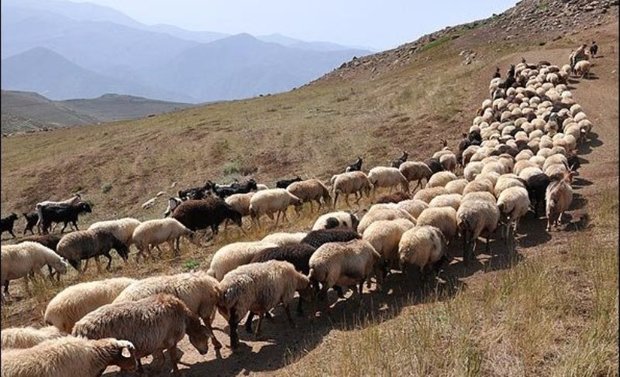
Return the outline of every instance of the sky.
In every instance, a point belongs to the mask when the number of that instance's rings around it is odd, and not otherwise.
[[[111,7],[145,24],[171,24],[188,30],[221,32],[230,34],[247,33],[258,35],[278,33],[307,41],[326,41],[351,46],[369,47],[375,50],[385,50],[414,40],[423,35],[443,28],[488,17],[495,13],[500,13],[514,5],[516,0],[336,0],[311,0],[305,1],[283,0],[78,0],[74,2],[88,2]]]

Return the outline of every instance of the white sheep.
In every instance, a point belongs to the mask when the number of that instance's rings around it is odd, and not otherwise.
[[[557,225],[558,224],[563,213],[570,208],[573,198],[573,191],[570,182],[574,173],[570,172],[560,179],[553,180],[547,187],[545,195],[546,205],[547,226],[545,230],[550,231],[553,225]]]
[[[444,249],[445,239],[443,234],[440,229],[429,225],[423,226],[416,226],[405,232],[402,236],[398,246],[398,250],[400,266],[403,271],[407,264],[417,266],[423,274],[426,270],[427,266],[436,270],[446,258]]]
[[[430,179],[433,174],[430,168],[424,162],[414,161],[406,161],[400,165],[399,170],[407,180],[409,182],[414,181],[417,183],[412,191],[415,191],[418,187],[422,185],[422,181]]]
[[[479,175],[472,181],[468,183],[464,189],[462,194],[465,195],[471,192],[475,192],[486,191],[492,193],[494,192],[494,185],[492,181],[486,178],[480,178],[481,176]]]
[[[100,229],[104,229],[110,232],[118,239],[122,242],[128,247],[133,243],[133,238],[132,238],[135,228],[141,224],[141,222],[134,218],[127,217],[122,219],[103,221],[97,222],[89,226],[88,230]]]
[[[403,192],[407,192],[409,188],[408,185],[408,181],[398,168],[392,167],[379,166],[371,169],[368,174],[368,178],[373,186],[373,191],[376,192],[376,189],[380,187],[385,187],[389,188],[389,193],[393,189],[399,186]]]
[[[357,229],[360,234],[363,234],[367,227],[375,221],[384,220],[406,219],[415,224],[416,220],[406,211],[398,207],[397,203],[386,203],[384,204],[376,204],[370,207],[367,213],[361,219]]]
[[[216,305],[221,293],[218,285],[218,281],[203,271],[197,271],[193,272],[149,277],[135,282],[129,285],[114,299],[114,303],[130,301],[135,301],[155,294],[164,293],[170,294],[182,300],[193,313],[201,318],[211,337],[214,348],[217,349],[221,348],[221,343],[214,337],[212,329],[212,323],[215,316]]]
[[[445,187],[448,182],[458,179],[458,177],[453,173],[449,171],[441,171],[433,174],[427,183],[425,188],[441,187]]]
[[[68,336],[43,342],[33,347],[25,349],[19,349],[3,350],[1,354],[1,376],[6,377],[65,377],[69,376],[92,377],[101,376],[102,372],[110,365],[118,365],[123,370],[130,371],[136,369],[136,360],[133,355],[135,348],[131,342],[112,338],[93,340]]]
[[[440,186],[438,187],[426,188],[422,189],[415,194],[413,198],[415,200],[420,200],[424,202],[429,203],[434,197],[448,193],[446,189]]]
[[[386,267],[396,268],[398,261],[398,248],[399,242],[403,233],[412,228],[416,224],[406,219],[397,219],[393,220],[382,220],[374,222],[366,228],[361,239],[367,240],[382,257],[385,263]]]
[[[273,221],[273,214],[276,213],[275,226],[277,226],[281,214],[288,222],[286,214],[287,209],[290,205],[299,206],[303,204],[302,200],[289,192],[283,188],[276,188],[259,191],[255,193],[250,200],[250,215],[253,221],[255,221],[258,227],[260,227],[260,217],[263,215],[267,215]]]
[[[457,210],[460,205],[462,198],[461,194],[456,193],[454,194],[448,194],[440,195],[432,199],[428,206],[431,207],[451,207]]]
[[[446,190],[448,194],[462,194],[464,189],[468,182],[468,180],[463,178],[459,179],[458,179],[448,182],[445,186],[445,190]]]
[[[397,203],[397,207],[406,211],[414,218],[417,218],[424,209],[428,208],[428,204],[422,200],[414,199],[406,200]]]
[[[506,224],[504,238],[508,240],[512,240],[511,231],[514,235],[517,231],[518,223],[521,217],[525,216],[529,210],[530,202],[528,192],[525,187],[513,186],[502,191],[497,200],[497,205],[500,212],[500,219],[507,223]]]
[[[311,230],[327,229],[339,227],[344,227],[356,230],[359,223],[359,221],[356,215],[352,213],[344,211],[337,211],[324,214],[317,218]]]
[[[235,210],[243,216],[250,216],[250,201],[255,193],[253,191],[248,193],[244,193],[234,194],[229,196],[225,198],[225,202],[231,206]]]
[[[46,308],[44,315],[44,322],[54,326],[63,332],[70,333],[74,324],[86,314],[102,306],[110,303],[129,285],[137,281],[136,279],[121,277],[95,281],[85,282],[72,285],[59,292],[55,297],[51,299]]]
[[[473,181],[478,174],[480,174],[484,165],[481,161],[470,161],[465,167],[463,171],[464,178],[468,180],[469,181]]]
[[[5,328],[0,332],[1,336],[1,347],[3,351],[8,349],[29,348],[34,346],[47,340],[54,339],[67,335],[66,333],[62,333],[59,329],[53,326],[48,326],[41,328],[36,328],[29,326],[25,327]]]
[[[588,75],[591,67],[591,63],[587,60],[582,60],[578,62],[577,62],[574,67],[574,71],[576,75],[581,77],[582,78],[586,78]]]
[[[499,177],[494,187],[493,193],[495,197],[499,198],[500,194],[505,190],[511,187],[522,187],[526,189],[525,182],[518,178],[516,174],[509,173],[511,174],[505,174]]]
[[[281,232],[273,233],[266,236],[260,242],[268,243],[272,243],[281,246],[287,245],[296,244],[300,243],[303,238],[307,235],[307,232],[297,232],[293,233]]]
[[[203,355],[208,352],[208,330],[201,323],[199,318],[177,297],[167,294],[157,294],[140,300],[107,304],[87,314],[75,324],[71,335],[91,339],[97,339],[115,337],[129,340],[135,347],[134,353],[138,364],[139,371],[142,372],[140,358],[153,354],[154,362],[162,366],[164,359],[163,351],[167,350],[170,357],[174,372],[178,373],[178,358],[176,344],[187,334],[192,345]]]
[[[133,233],[132,238],[138,250],[136,261],[141,256],[145,260],[148,255],[154,258],[151,250],[154,246],[161,254],[160,244],[167,242],[171,250],[178,256],[180,252],[179,245],[180,238],[184,236],[194,243],[199,245],[197,237],[194,237],[195,233],[186,227],[177,220],[173,218],[166,218],[162,219],[156,219],[144,221],[140,225],[136,227]]]
[[[313,211],[313,201],[316,201],[318,205],[318,209],[320,210],[324,202],[327,206],[331,205],[331,196],[328,188],[318,179],[309,179],[302,181],[294,182],[286,188],[289,192],[305,202],[310,202],[311,211]]]
[[[333,207],[337,205],[338,196],[342,194],[348,207],[350,207],[348,200],[348,196],[351,194],[355,194],[356,198],[356,203],[357,205],[365,192],[368,197],[373,187],[373,186],[366,174],[360,171],[355,171],[351,172],[348,172],[332,177]]]
[[[487,237],[486,247],[486,252],[489,253],[490,249],[489,239],[491,234],[496,230],[499,220],[500,213],[494,198],[492,194],[485,192],[483,193],[472,193],[465,195],[456,214],[457,220],[457,225],[464,240],[465,249],[463,253],[465,262],[469,263],[475,249],[477,239],[484,231]],[[493,199],[489,200],[483,200],[477,199],[471,194],[488,194]]]
[[[0,282],[4,287],[2,298],[3,302],[5,299],[5,295],[9,296],[8,289],[10,280],[14,280],[23,277],[25,278],[24,282],[28,290],[28,279],[36,274],[42,276],[41,268],[47,264],[50,272],[50,279],[53,275],[52,268],[57,273],[59,279],[60,274],[66,273],[68,264],[57,254],[52,250],[47,247],[35,242],[30,241],[26,241],[21,243],[13,245],[2,245],[0,253]]]
[[[456,169],[457,165],[457,159],[455,154],[450,152],[442,155],[439,158],[440,163],[444,169],[444,170],[452,172]]]
[[[450,242],[457,234],[457,224],[456,215],[457,211],[451,207],[429,207],[421,213],[417,220],[416,225],[420,226],[427,225],[434,226],[441,230],[447,242]]]
[[[261,251],[267,248],[279,246],[273,243],[267,243],[260,241],[253,241],[251,242],[237,242],[226,245],[216,251],[211,260],[207,274],[215,278],[216,280],[221,281],[228,272],[240,266],[251,262],[252,258]]]

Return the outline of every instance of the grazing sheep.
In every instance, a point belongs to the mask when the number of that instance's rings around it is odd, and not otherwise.
[[[313,211],[313,201],[317,202],[319,211],[321,208],[323,203],[330,207],[332,198],[328,189],[319,179],[310,179],[293,183],[287,187],[287,191],[299,198],[304,202],[310,202],[311,211]],[[295,208],[301,208],[300,206]]]
[[[423,275],[426,271],[428,267],[436,271],[440,268],[443,262],[447,260],[445,253],[445,239],[441,229],[428,225],[416,226],[403,233],[398,245],[398,252],[400,267],[404,272],[406,265],[414,265],[418,267]]]
[[[398,256],[398,246],[403,233],[414,227],[414,223],[405,219],[397,219],[395,220],[382,220],[374,222],[364,231],[363,239],[369,242],[382,257],[384,264],[384,269],[397,268],[399,259]]]
[[[303,180],[298,176],[294,177],[296,178],[279,180],[276,183],[276,188],[281,188],[285,189],[289,187],[288,186],[295,182],[298,182]]]
[[[443,194],[445,195],[440,195],[432,199],[428,206],[429,207],[452,207],[456,211],[460,205],[462,198],[462,194]]]
[[[59,277],[66,272],[67,264],[61,257],[52,250],[38,243],[26,241],[17,245],[1,245],[0,278],[0,282],[4,287],[2,298],[4,302],[4,296],[9,294],[8,289],[10,280],[18,279],[24,276],[27,289],[28,285],[28,279],[35,274],[41,275],[41,268],[46,265],[55,270]],[[54,275],[50,274],[50,278]]]
[[[195,232],[191,230],[173,217],[161,219],[147,220],[136,227],[133,233],[132,238],[138,250],[136,261],[141,255],[145,260],[148,254],[153,257],[151,251],[152,247],[156,247],[161,254],[160,244],[167,242],[170,249],[174,251],[175,256],[178,256],[180,252],[179,243],[181,237],[185,236],[192,242],[199,245],[197,238],[195,236]]]
[[[498,198],[503,191],[511,187],[521,187],[526,188],[525,181],[521,180],[516,174],[505,174],[500,176],[497,181],[494,187],[493,194]]]
[[[131,284],[116,297],[113,302],[116,303],[130,301],[136,301],[156,294],[165,293],[170,294],[183,301],[186,306],[196,315],[201,318],[211,337],[214,348],[217,349],[221,348],[221,344],[215,337],[212,330],[212,324],[215,314],[215,307],[221,293],[218,285],[218,281],[203,271],[195,271],[197,272],[182,273],[171,275],[155,276],[146,278]]]
[[[591,67],[591,63],[587,60],[582,60],[578,62],[577,62],[574,67],[574,71],[576,75],[581,77],[582,78],[587,78],[588,75]]]
[[[379,197],[375,200],[375,204],[378,203],[397,203],[402,201],[411,199],[411,195],[406,192],[399,191],[389,194],[383,195]]]
[[[255,221],[258,227],[260,227],[260,217],[265,214],[273,221],[273,214],[276,213],[275,226],[277,226],[281,214],[287,221],[289,221],[286,215],[287,210],[290,205],[299,206],[303,204],[302,200],[289,192],[286,189],[280,188],[259,191],[250,199],[250,215],[253,221]]]
[[[352,213],[344,211],[339,211],[337,212],[332,212],[322,215],[317,219],[313,225],[312,230],[327,229],[335,228],[340,227],[346,227],[351,229],[356,230],[359,223],[359,221],[356,215]]]
[[[414,192],[417,188],[422,186],[422,180],[429,180],[433,173],[429,167],[424,162],[410,161],[406,161],[400,165],[399,169],[402,174],[407,180],[408,182],[415,181],[417,183],[412,192]]]
[[[57,246],[60,240],[61,240],[61,236],[52,234],[48,234],[46,235],[35,235],[25,238],[24,238],[17,242],[20,243],[28,241],[35,242],[47,247],[55,252],[57,250]]]
[[[77,322],[72,331],[72,335],[92,339],[115,337],[129,340],[135,347],[135,355],[138,365],[138,370],[142,372],[141,358],[150,355],[154,356],[154,363],[163,364],[164,360],[163,350],[167,349],[174,372],[178,373],[177,343],[187,334],[192,345],[203,355],[207,353],[209,336],[207,328],[202,325],[199,318],[177,297],[167,294],[159,294],[134,301],[114,303],[105,305],[89,313]]]
[[[524,187],[514,186],[515,187],[510,187],[502,191],[497,200],[497,205],[500,212],[500,220],[506,224],[504,238],[508,240],[510,238],[511,233],[516,234],[519,220],[529,211],[530,203],[528,192]]]
[[[326,243],[331,242],[347,242],[354,239],[362,239],[361,234],[357,233],[357,231],[345,228],[334,228],[332,229],[328,229],[314,230],[309,232],[301,241],[301,243],[307,244],[317,248]]]
[[[209,197],[201,200],[188,200],[179,205],[173,212],[172,217],[189,229],[194,231],[211,227],[213,237],[218,234],[219,226],[224,220],[229,219],[233,221],[237,226],[242,227],[242,214],[234,209],[222,199],[218,197]]]
[[[37,225],[39,218],[37,212],[33,211],[28,213],[23,213],[23,217],[24,217],[26,221],[26,225],[24,229],[23,234],[24,236],[29,230],[33,236],[34,234],[33,228]]]
[[[343,293],[341,287],[347,287],[359,284],[359,294],[358,298],[361,299],[363,284],[374,273],[379,283],[383,275],[381,261],[381,256],[368,241],[362,240],[354,240],[344,243],[327,243],[318,248],[311,257],[309,263],[310,268],[309,277],[316,290],[319,283],[322,285],[319,296],[320,300],[325,300],[328,289],[337,286],[339,296],[343,298]]]
[[[490,193],[494,193],[494,187],[493,183],[489,179],[483,178],[479,179],[480,175],[472,181],[468,183],[464,189],[462,194],[465,195],[471,192],[476,192],[485,191]]]
[[[0,235],[5,232],[9,232],[13,238],[16,238],[15,234],[13,233],[13,229],[14,223],[18,218],[17,214],[13,213],[12,213],[8,216],[0,219]]]
[[[462,179],[458,179],[448,182],[445,186],[445,190],[446,190],[448,194],[462,194],[464,189],[469,181],[467,179],[461,178]]]
[[[228,272],[242,265],[249,263],[255,255],[265,249],[278,246],[277,244],[258,241],[252,241],[250,242],[237,242],[226,245],[216,251],[211,260],[207,274],[215,278],[216,280],[221,281]]]
[[[374,222],[380,220],[392,220],[401,218],[409,220],[415,224],[416,220],[406,211],[399,208],[397,204],[390,203],[388,204],[376,204],[370,207],[367,213],[361,219],[357,229],[360,234],[363,234],[367,227]]]
[[[465,195],[456,214],[457,221],[457,225],[463,238],[464,248],[463,254],[465,263],[469,263],[473,255],[478,237],[484,232],[486,232],[486,252],[490,253],[490,247],[489,240],[491,233],[495,232],[499,221],[500,213],[494,197],[492,201],[476,199],[473,196],[467,197],[472,194]],[[492,195],[485,192],[484,194]]]
[[[413,199],[416,200],[420,200],[426,203],[429,203],[434,197],[448,193],[446,189],[445,188],[440,186],[440,187],[425,188],[419,191],[414,195]]]
[[[379,166],[371,169],[368,174],[368,178],[373,186],[373,191],[380,187],[385,187],[389,188],[389,193],[396,187],[400,185],[402,191],[408,191],[408,181],[398,168],[390,167]]]
[[[110,365],[116,365],[125,371],[133,371],[136,367],[136,360],[133,355],[134,347],[132,343],[125,340],[119,340],[111,338],[92,340],[75,337],[62,337],[57,339],[49,340],[27,349],[12,349],[1,352],[1,376],[6,377],[65,377],[69,376],[92,377],[101,376],[102,372]]]
[[[289,262],[277,260],[270,260],[265,262],[253,263],[238,267],[226,274],[220,284],[220,288],[222,292],[220,300],[217,305],[219,312],[228,320],[231,346],[232,350],[238,348],[239,342],[237,331],[237,324],[247,311],[258,314],[259,318],[254,334],[259,335],[262,321],[266,313],[280,303],[283,304],[289,323],[294,326],[288,304],[293,300],[295,292],[298,291],[302,297],[307,297],[309,292],[309,280],[306,276],[295,270],[294,266]],[[246,330],[251,330],[251,322],[246,322]]]
[[[565,174],[561,179],[557,179],[550,182],[546,190],[545,201],[546,199],[546,207],[547,225],[546,230],[550,231],[552,227],[557,225],[564,212],[568,210],[573,200],[573,191],[569,182],[572,178],[573,172]]]
[[[58,244],[57,249],[57,253],[62,257],[66,258],[70,265],[76,269],[79,273],[85,272],[88,266],[89,259],[94,257],[96,262],[97,267],[99,270],[99,256],[103,255],[109,260],[106,269],[110,271],[112,259],[109,252],[112,248],[116,250],[120,257],[126,262],[128,258],[128,248],[110,232],[106,230],[98,229],[100,230],[92,230],[78,231],[65,235]],[[80,270],[81,259],[87,261],[83,270]]]
[[[426,188],[440,187],[444,187],[449,182],[459,178],[453,173],[449,171],[442,171],[432,175],[426,185]]]
[[[57,223],[62,222],[64,223],[61,233],[63,233],[69,223],[70,223],[78,230],[77,222],[79,214],[84,213],[91,213],[92,211],[91,207],[88,203],[80,202],[79,203],[59,206],[46,206],[36,209],[40,212],[39,217],[39,221],[43,234],[47,234],[52,223],[55,222]]]
[[[306,232],[299,232],[293,233],[280,232],[276,233],[270,234],[264,237],[261,241],[265,243],[272,243],[281,246],[296,244],[299,244],[302,240],[307,234]]]
[[[415,220],[424,209],[428,208],[428,204],[426,202],[416,199],[410,199],[412,200],[407,200],[397,203],[397,207],[404,210],[409,213]]]
[[[1,329],[1,347],[3,351],[10,349],[20,349],[32,347],[47,340],[59,338],[59,337],[67,335],[60,332],[59,329],[53,326],[49,326],[41,328],[36,328],[28,326],[30,327],[18,327]]]
[[[420,226],[427,225],[433,226],[441,230],[447,242],[449,242],[456,237],[458,229],[457,224],[456,215],[457,211],[452,207],[429,207],[423,211],[417,219],[416,225]]]
[[[138,280],[130,278],[119,277],[102,280],[79,283],[68,287],[57,293],[55,297],[51,299],[46,308],[44,316],[45,323],[54,326],[63,332],[70,333],[74,324],[86,314],[102,306],[111,303],[125,288]]]
[[[129,248],[129,247],[133,242],[133,238],[132,238],[135,228],[141,224],[141,222],[134,218],[127,217],[120,219],[96,222],[89,227],[88,230],[104,229],[108,231]]]
[[[350,207],[348,200],[348,196],[351,194],[355,194],[356,198],[356,203],[357,205],[365,192],[368,197],[373,187],[373,186],[366,174],[360,171],[355,171],[336,175],[332,182],[333,202],[333,207],[337,205],[338,196],[342,194],[348,207]]]

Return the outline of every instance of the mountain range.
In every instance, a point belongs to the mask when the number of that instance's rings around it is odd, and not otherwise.
[[[353,57],[367,55],[371,51],[324,42],[307,42],[277,34],[256,37],[248,34],[231,35],[207,31],[191,31],[169,25],[145,25],[113,9],[89,3],[76,3],[59,0],[7,0],[1,2],[2,62],[2,89],[37,92],[52,100],[92,98],[111,93],[139,96],[168,101],[198,103],[210,101],[237,99],[284,91],[300,86],[327,73]]]

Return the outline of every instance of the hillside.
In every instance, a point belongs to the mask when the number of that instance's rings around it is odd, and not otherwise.
[[[199,355],[185,340],[180,343],[186,376],[217,375],[337,376],[388,375],[439,376],[618,376],[618,106],[618,7],[616,1],[600,1],[589,11],[590,2],[522,0],[516,7],[490,19],[441,31],[389,51],[355,59],[322,78],[290,92],[251,99],[212,104],[133,121],[120,121],[93,128],[73,128],[6,138],[2,142],[2,206],[4,213],[30,210],[38,200],[61,199],[78,190],[93,204],[93,213],[80,218],[80,229],[98,220],[132,216],[142,220],[160,218],[166,206],[164,195],[152,209],[144,210],[140,205],[162,190],[173,196],[178,189],[202,184],[206,179],[224,183],[247,172],[271,187],[277,179],[298,175],[326,180],[362,155],[365,169],[384,164],[407,149],[411,160],[423,160],[441,148],[440,139],[445,138],[454,149],[461,133],[468,129],[482,101],[489,97],[488,84],[497,65],[504,75],[510,64],[546,60],[561,65],[575,46],[597,40],[601,56],[593,61],[591,79],[570,79],[569,89],[594,125],[590,142],[579,149],[582,166],[574,183],[576,208],[584,208],[591,215],[591,226],[581,231],[544,231],[545,218],[527,219],[519,226],[516,254],[510,255],[501,239],[491,240],[492,255],[481,252],[477,263],[467,267],[460,263],[461,241],[448,247],[455,260],[441,273],[437,285],[426,291],[401,274],[390,275],[382,292],[365,291],[361,307],[352,299],[338,301],[331,316],[295,318],[296,330],[288,327],[281,307],[274,311],[274,321],[264,321],[263,336],[256,339],[240,330],[242,348],[233,356],[228,348]],[[166,248],[161,260],[137,265],[132,257],[127,265],[115,258],[112,271],[97,273],[92,268],[81,278],[73,270],[57,284],[38,283],[28,295],[18,281],[10,287],[18,299],[2,309],[3,327],[41,322],[41,312],[54,294],[68,284],[114,276],[146,276],[207,268],[214,251],[227,243],[258,238],[276,231],[307,231],[318,214],[306,210],[300,218],[289,212],[290,222],[257,230],[242,234],[235,228],[221,229],[216,241],[199,248],[183,240],[181,257],[174,258]],[[215,319],[216,336],[228,346],[227,323],[219,314]],[[557,21],[568,27],[544,29]]]
[[[2,133],[12,133],[21,131],[40,130],[69,126],[94,124],[102,122],[140,118],[150,115],[168,112],[192,106],[189,104],[160,101],[139,97],[110,94],[91,99],[76,99],[61,101],[53,101],[45,97],[33,92],[7,91],[3,90],[1,99],[2,105]]]

